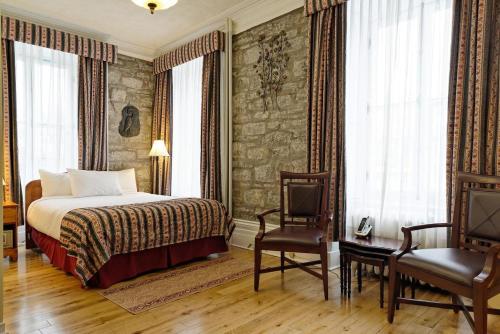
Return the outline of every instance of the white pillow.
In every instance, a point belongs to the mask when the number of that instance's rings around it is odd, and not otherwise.
[[[122,190],[119,181],[118,174],[104,171],[92,171],[68,169],[72,194],[76,197],[105,196],[122,195]]]
[[[118,175],[118,179],[123,193],[125,194],[132,193],[138,193],[136,180],[135,169],[133,168],[130,169],[128,169],[119,171],[109,172],[110,173],[115,173]]]
[[[68,173],[54,173],[44,170],[40,169],[39,173],[41,181],[42,191],[42,197],[59,196],[71,196],[72,192],[70,183],[70,179]]]

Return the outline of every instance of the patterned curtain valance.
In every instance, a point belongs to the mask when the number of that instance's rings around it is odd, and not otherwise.
[[[305,0],[304,11],[304,15],[307,16],[313,15],[315,13],[326,9],[346,2],[349,0]]]
[[[117,46],[110,44],[79,36],[69,33],[27,22],[13,18],[2,16],[2,38],[39,46],[75,54],[81,56],[100,60],[112,63],[115,63],[117,59]]]
[[[153,60],[154,75],[163,72],[164,72],[176,66],[186,62],[219,50],[224,52],[224,33],[220,31],[215,31],[196,39],[180,47]]]

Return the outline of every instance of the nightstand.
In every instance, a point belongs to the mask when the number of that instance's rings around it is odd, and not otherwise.
[[[7,202],[3,202],[3,211],[4,247],[3,251],[4,257],[9,256],[12,260],[17,261],[18,253],[17,245],[18,241],[17,233],[18,219],[18,204],[10,201],[5,201]],[[5,244],[10,244],[6,248]]]

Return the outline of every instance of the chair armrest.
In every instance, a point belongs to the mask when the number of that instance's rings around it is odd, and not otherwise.
[[[427,224],[417,225],[409,227],[402,227],[401,229],[404,235],[403,243],[399,250],[398,250],[392,254],[398,258],[407,253],[411,250],[412,244],[412,232],[414,231],[433,228],[452,227],[452,223],[435,223],[431,224]]]
[[[257,214],[257,217],[259,220],[260,225],[258,233],[256,236],[256,239],[261,239],[263,236],[265,232],[265,216],[269,215],[270,214],[280,212],[280,208],[275,208],[263,212],[259,214]]]
[[[498,256],[500,252],[500,244],[496,244],[498,245],[491,246],[486,254],[486,258],[485,263],[483,269],[479,275],[475,277],[473,281],[474,285],[484,285],[489,286],[492,282],[496,276],[497,264]]]
[[[427,224],[417,225],[409,227],[404,227],[404,226],[401,228],[404,234],[406,230],[407,231],[411,232],[412,231],[426,229],[433,228],[448,227],[452,227],[452,224],[450,223],[434,223],[430,224]]]

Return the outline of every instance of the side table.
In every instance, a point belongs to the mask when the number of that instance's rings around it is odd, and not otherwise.
[[[3,253],[5,257],[9,256],[13,261],[17,261],[18,255],[18,250],[17,246],[18,242],[17,232],[18,222],[18,204],[10,201],[3,201],[3,217],[4,239],[7,232],[11,235],[12,244],[7,247],[4,246]]]
[[[385,268],[388,264],[389,256],[395,251],[400,248],[402,241],[394,239],[378,237],[358,238],[353,234],[347,233],[346,236],[340,238],[339,242],[341,274],[341,293],[350,297],[351,291],[351,265],[352,261],[357,262],[357,266],[358,291],[361,292],[362,285],[361,274],[361,263],[376,266],[380,269],[380,307],[383,308],[384,300],[384,277],[383,275]],[[418,249],[419,243],[413,242],[412,249]],[[414,283],[412,280],[412,295],[414,295]],[[404,282],[401,286],[404,295]]]

